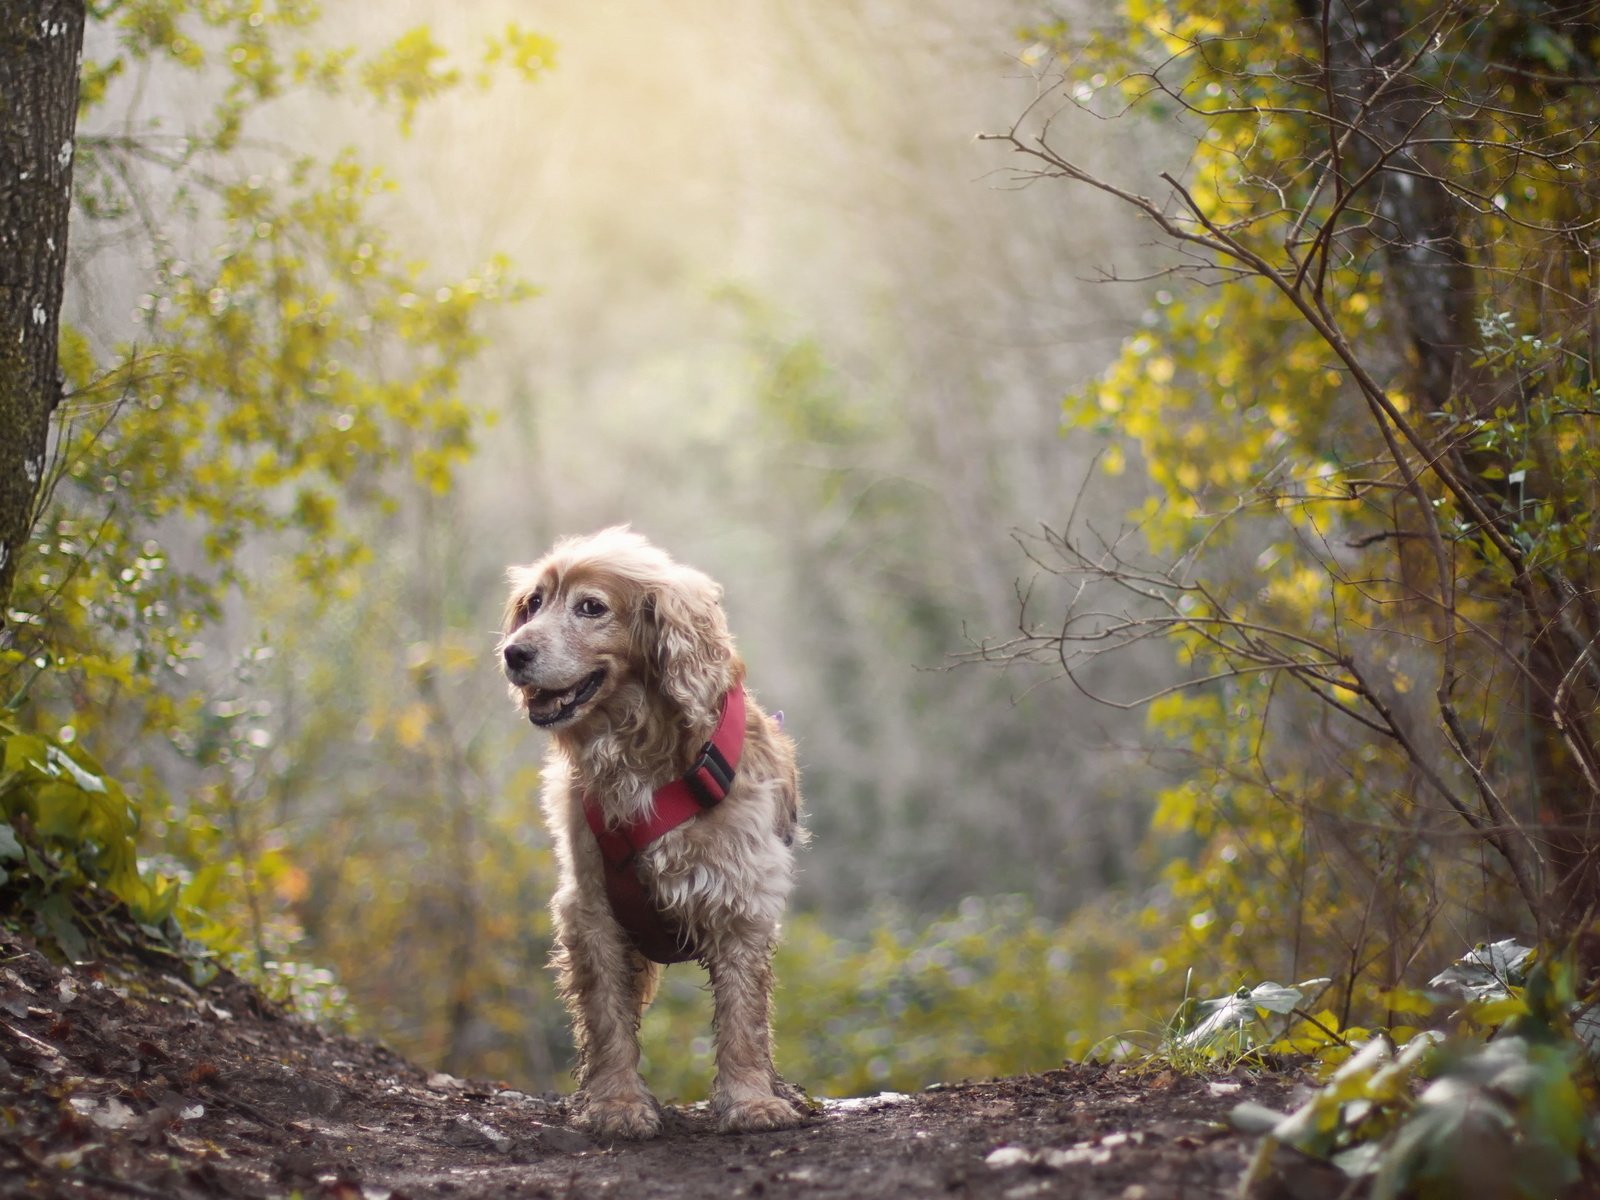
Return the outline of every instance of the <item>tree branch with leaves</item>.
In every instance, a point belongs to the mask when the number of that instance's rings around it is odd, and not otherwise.
[[[1103,466],[1118,472],[1135,452],[1151,477],[1151,496],[1125,529],[1106,537],[1077,520],[1028,541],[1037,568],[1081,580],[1080,607],[1053,618],[1027,611],[1017,638],[976,648],[979,659],[1045,658],[1074,680],[1109,651],[1157,636],[1173,642],[1187,673],[1151,697],[1152,719],[1212,758],[1212,773],[1177,786],[1259,821],[1277,803],[1327,872],[1342,871],[1334,841],[1379,859],[1422,837],[1382,887],[1394,937],[1441,885],[1455,898],[1446,915],[1469,924],[1503,908],[1502,889],[1542,933],[1570,935],[1600,911],[1600,613],[1594,580],[1600,439],[1586,408],[1595,389],[1596,93],[1581,83],[1600,53],[1600,23],[1569,6],[1312,0],[1201,5],[1127,0],[1103,28],[1082,34],[1063,23],[1034,30],[1040,96],[1012,129],[987,137],[1022,158],[1015,180],[1091,187],[1138,211],[1177,256],[1147,324],[1095,386],[1067,401],[1068,422],[1111,439]],[[1158,173],[1159,190],[1083,168],[1069,150],[1073,120],[1133,120],[1148,113],[1182,126],[1192,149],[1186,168]],[[1200,841],[1186,879],[1210,870],[1241,833],[1167,801],[1157,814]],[[1212,717],[1260,731],[1260,766],[1246,787],[1227,781],[1231,737],[1183,706],[1216,702]],[[1335,905],[1321,918],[1325,937],[1377,937],[1352,905]]]

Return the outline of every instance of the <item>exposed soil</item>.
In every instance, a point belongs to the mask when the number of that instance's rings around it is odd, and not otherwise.
[[[1241,1098],[1282,1107],[1294,1082],[1274,1075],[1214,1081],[1114,1068],[1071,1066],[1033,1076],[938,1086],[916,1095],[831,1101],[802,1129],[758,1135],[721,1136],[703,1109],[669,1109],[662,1137],[642,1144],[598,1145],[564,1126],[564,1100],[426,1072],[376,1044],[324,1032],[273,1005],[227,974],[201,992],[167,976],[54,965],[29,942],[0,932],[0,1196],[314,1197],[376,1200],[433,1197],[849,1197],[1113,1197],[1127,1200],[1234,1196],[1252,1146],[1225,1126],[1226,1113]]]

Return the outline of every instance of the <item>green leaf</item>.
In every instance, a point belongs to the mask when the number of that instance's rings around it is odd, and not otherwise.
[[[50,936],[68,959],[73,962],[85,961],[90,957],[89,947],[69,898],[59,891],[53,891],[37,905],[35,912]]]
[[[1458,1078],[1444,1078],[1431,1084],[1419,1101],[1418,1110],[1402,1125],[1375,1178],[1373,1200],[1395,1200],[1419,1184],[1429,1185],[1440,1194],[1472,1194],[1474,1182],[1483,1183],[1485,1178],[1504,1177],[1510,1168],[1509,1157],[1516,1126],[1514,1116],[1500,1101]]]
[[[53,777],[48,765],[49,757],[49,745],[41,736],[13,733],[5,739],[4,770],[7,785],[19,778],[47,779]]]

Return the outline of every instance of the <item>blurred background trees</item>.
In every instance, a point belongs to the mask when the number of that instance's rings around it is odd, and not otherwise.
[[[534,807],[541,742],[516,721],[491,658],[506,563],[534,558],[557,535],[624,520],[722,580],[754,684],[799,740],[815,837],[780,967],[779,1046],[785,1072],[827,1092],[1039,1067],[1161,1026],[1186,989],[1333,975],[1337,1022],[1381,1019],[1397,985],[1510,928],[1576,926],[1592,892],[1591,425],[1592,25],[1555,7],[1127,3],[1049,14],[1028,3],[778,5],[702,0],[661,13],[554,2],[525,30],[515,5],[122,2],[94,9],[86,36],[63,364],[44,515],[20,564],[0,670],[12,724],[120,777],[139,810],[147,858],[184,885],[183,919],[246,969],[442,1068],[560,1087],[570,1051],[544,968],[552,862]],[[699,1095],[710,1073],[699,980],[675,971],[644,1032],[662,1094]],[[980,129],[1026,153],[1011,164]]]

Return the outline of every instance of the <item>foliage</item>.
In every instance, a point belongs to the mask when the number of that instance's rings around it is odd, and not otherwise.
[[[1526,985],[1529,971],[1536,959],[1536,951],[1508,938],[1491,944],[1478,946],[1428,982],[1430,987],[1448,991],[1474,1002],[1506,999],[1514,994],[1512,989]]]
[[[1464,1011],[1463,1029],[1450,1039],[1431,1031],[1416,1034],[1395,1054],[1389,1037],[1375,1036],[1334,1069],[1326,1082],[1294,1113],[1282,1114],[1257,1105],[1240,1105],[1233,1117],[1240,1129],[1265,1135],[1246,1181],[1247,1188],[1285,1169],[1283,1150],[1330,1161],[1354,1180],[1369,1180],[1373,1197],[1462,1194],[1529,1197],[1562,1194],[1593,1170],[1600,1144],[1590,1114],[1597,1098],[1594,1064],[1574,1034],[1571,1016],[1575,1003],[1570,965],[1558,961],[1533,967],[1524,986],[1506,980],[1509,969],[1492,968],[1490,948],[1480,948],[1440,978],[1460,983],[1456,975],[1470,976],[1469,988],[1477,991],[1483,974],[1493,974],[1504,996],[1476,995]]]
[[[1198,1051],[1214,1059],[1219,1054],[1241,1054],[1256,1047],[1262,1040],[1257,1031],[1259,1025],[1273,1016],[1284,1017],[1298,1013],[1308,994],[1321,989],[1332,981],[1327,978],[1317,978],[1292,987],[1267,981],[1250,988],[1242,986],[1231,994],[1215,999],[1186,1003],[1159,1054],[1169,1055],[1179,1051]]]
[[[1120,708],[1146,704],[1178,780],[1158,797],[1152,860],[1172,859],[1138,924],[1141,944],[1117,976],[1131,1010],[1174,991],[1174,971],[1196,968],[1207,989],[1337,963],[1336,1025],[1385,1023],[1411,963],[1435,955],[1462,926],[1518,919],[1545,933],[1569,931],[1593,901],[1596,739],[1592,517],[1597,505],[1589,265],[1577,232],[1592,218],[1593,93],[1573,73],[1600,55],[1600,29],[1544,3],[1482,13],[1469,4],[1301,6],[1258,0],[1220,5],[1129,0],[1091,26],[1035,28],[1032,54],[1061,72],[1026,119],[997,139],[1027,159],[1019,178],[1065,180],[1106,192],[1141,213],[1173,250],[1145,324],[1099,381],[1065,403],[1066,428],[1108,437],[1105,470],[1143,469],[1150,496],[1116,535],[1074,523],[1030,543],[1038,567],[1081,585],[1077,607],[1033,620],[1021,638],[986,654],[1049,660],[1090,691],[1099,654],[1163,637],[1176,649],[1180,679],[1143,695],[1106,694]],[[1164,197],[1084,169],[1055,132],[1073,115],[1113,121],[1141,112],[1174,121],[1194,138],[1188,168],[1161,176]]]
[[[176,882],[141,871],[136,845],[140,814],[119,784],[81,749],[0,724],[0,914],[27,927],[38,940],[73,962],[131,950],[165,953],[169,965],[198,980],[214,972],[208,949],[186,938],[180,921],[189,914]],[[135,948],[115,921],[105,921],[107,906],[120,903],[150,941]]]
[[[218,900],[219,877],[239,860],[219,853],[209,865],[193,872],[182,861],[166,857],[174,875],[161,875],[141,861],[138,848],[142,814],[121,785],[79,746],[24,732],[0,722],[0,918],[25,929],[44,947],[69,962],[102,959],[147,963],[201,985],[214,977],[220,964],[250,975],[275,999],[291,1003],[310,1018],[340,1022],[350,1018],[345,996],[328,971],[288,958],[293,937],[284,935],[281,920],[268,932],[238,928],[234,906]],[[263,960],[258,953],[270,941],[283,952],[279,960]]]
[[[7,776],[28,828],[47,840],[29,878],[47,890],[92,880],[109,888],[146,920],[182,928],[280,995],[337,1016],[345,1001],[327,971],[298,962],[305,931],[291,910],[306,873],[264,811],[263,769],[275,735],[269,705],[251,690],[272,672],[273,649],[261,641],[239,658],[224,691],[199,673],[208,638],[223,638],[219,622],[265,589],[287,589],[294,601],[278,614],[292,625],[314,623],[370,582],[372,548],[414,495],[446,492],[469,452],[478,415],[460,396],[462,372],[481,348],[483,324],[493,307],[529,294],[499,258],[470,273],[443,277],[394,243],[376,214],[394,185],[351,149],[320,159],[275,143],[291,100],[393,106],[408,130],[421,104],[469,81],[424,28],[362,49],[324,45],[315,4],[126,0],[93,10],[83,70],[73,245],[78,271],[96,279],[95,248],[134,245],[144,261],[134,323],[125,329],[108,316],[122,283],[111,269],[108,303],[88,302],[64,329],[61,357],[69,391],[60,409],[44,508],[12,598],[0,672],[20,774]],[[532,81],[554,61],[552,43],[513,24],[487,40],[471,83],[485,89],[503,74]],[[146,91],[175,93],[182,74],[209,100],[180,115],[140,110]],[[167,878],[149,883],[138,869],[135,836]],[[28,913],[42,896],[12,887],[6,909]],[[111,769],[88,765],[91,746]]]
[[[0,799],[6,822],[10,858],[21,861],[25,857],[14,830],[19,824],[34,834],[39,848],[55,856],[61,877],[81,883],[101,882],[128,905],[141,920],[155,925],[172,915],[175,892],[170,886],[148,881],[141,876],[135,846],[139,815],[116,780],[108,778],[83,751],[0,724],[4,755],[0,771]]]
[[[299,585],[320,599],[366,551],[351,514],[393,505],[395,489],[410,484],[442,491],[469,448],[472,416],[457,394],[461,368],[476,352],[485,306],[526,293],[497,261],[460,280],[427,280],[422,266],[393,247],[367,210],[392,185],[348,150],[323,163],[298,155],[267,162],[240,149],[241,130],[290,84],[335,90],[344,71],[288,65],[289,47],[266,34],[303,34],[313,20],[307,6],[149,4],[113,6],[107,18],[120,36],[116,55],[87,69],[85,126],[108,95],[93,82],[172,63],[198,71],[218,62],[223,97],[209,127],[175,139],[152,128],[140,137],[84,132],[79,147],[80,210],[91,220],[147,239],[157,261],[139,305],[143,325],[130,341],[95,328],[67,330],[62,355],[70,386],[55,457],[55,500],[36,530],[33,568],[12,603],[23,634],[7,661],[57,668],[67,677],[31,702],[43,709],[70,686],[75,710],[91,705],[108,722],[135,699],[148,707],[134,719],[175,734],[184,668],[199,630],[244,576],[239,557],[248,537],[288,536]],[[396,90],[427,68],[390,63],[381,76]],[[160,225],[152,213],[159,198],[171,201],[182,224]]]

